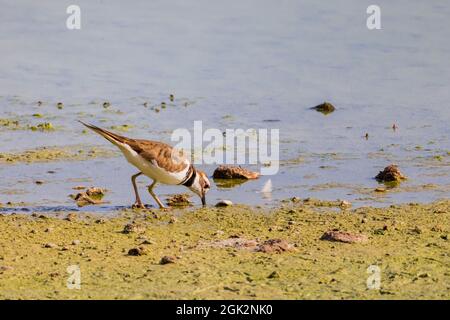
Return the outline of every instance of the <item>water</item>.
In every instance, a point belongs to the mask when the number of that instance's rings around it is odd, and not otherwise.
[[[42,146],[97,145],[113,148],[95,134],[83,134],[78,118],[106,127],[124,124],[132,125],[127,136],[170,141],[170,133],[177,128],[193,129],[193,120],[202,120],[204,128],[280,128],[280,170],[277,175],[250,181],[234,188],[222,189],[214,186],[209,195],[209,202],[224,198],[240,203],[274,205],[278,200],[294,196],[350,200],[357,206],[370,205],[382,206],[402,202],[427,202],[448,197],[450,189],[449,166],[450,80],[449,5],[439,1],[377,1],[382,11],[382,30],[369,31],[366,27],[368,1],[346,1],[324,4],[313,1],[244,1],[233,3],[221,1],[199,1],[188,3],[181,1],[134,1],[132,5],[117,1],[76,1],[81,8],[82,30],[70,31],[65,28],[66,10],[71,1],[42,1],[0,2],[1,13],[0,54],[0,118],[13,118],[30,125],[49,120],[58,130],[46,133],[0,128],[0,152],[17,152]],[[53,162],[41,164],[0,165],[0,202],[25,202],[29,208],[73,206],[73,201],[67,197],[79,183],[109,188],[107,209],[130,204],[134,200],[129,178],[137,171],[119,156],[113,158],[76,162]],[[391,192],[380,194],[372,192],[379,185],[372,177],[391,162],[397,163],[409,179]],[[324,101],[331,101],[338,110],[327,116],[308,109]],[[163,196],[185,190],[179,188],[160,186],[156,191]],[[274,189],[269,199],[259,192],[269,178]],[[170,105],[157,114],[149,108],[164,101]],[[216,166],[201,166],[209,175]],[[152,202],[145,189],[141,187],[146,202]],[[43,113],[43,119],[32,118],[33,113]],[[105,100],[112,104],[107,110],[101,106]],[[62,110],[55,108],[58,101],[65,103]],[[176,95],[172,106],[168,98],[170,94]],[[44,185],[34,185],[34,180],[44,180]],[[140,177],[142,187],[150,182]],[[368,132],[369,140],[362,138]],[[392,130],[394,122],[399,128]]]

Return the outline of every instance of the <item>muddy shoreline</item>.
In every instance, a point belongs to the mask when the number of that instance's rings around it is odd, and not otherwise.
[[[450,299],[449,248],[450,200],[427,204],[408,204],[379,208],[364,207],[355,209],[317,206],[315,202],[289,201],[274,209],[239,206],[212,208],[162,210],[122,210],[117,216],[109,218],[87,213],[64,212],[60,214],[42,212],[35,214],[0,214],[0,299],[9,299],[208,299]],[[323,234],[332,230],[362,236],[367,241],[347,243],[327,240]],[[381,288],[372,290],[367,287],[368,269],[372,265],[379,266],[381,273]],[[66,268],[76,265],[81,269],[81,289],[68,289],[67,280],[70,275]],[[268,250],[267,244],[277,244],[277,248]]]

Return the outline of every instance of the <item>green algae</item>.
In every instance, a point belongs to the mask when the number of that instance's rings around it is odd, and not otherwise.
[[[40,299],[122,298],[129,299],[300,299],[402,299],[450,299],[450,293],[448,228],[450,220],[450,200],[424,205],[413,204],[381,208],[361,208],[342,212],[328,211],[316,212],[310,206],[299,203],[292,203],[270,211],[243,206],[164,211],[156,210],[126,210],[113,218],[99,219],[90,214],[79,214],[77,219],[64,220],[46,215],[0,215],[0,299]],[[263,241],[269,239],[284,239],[295,246],[295,250],[278,254],[249,251],[244,249],[200,245],[228,239],[238,237]],[[367,243],[341,243],[319,240],[325,232],[334,229],[368,236]],[[67,266],[78,265],[81,272],[81,289],[68,289],[66,285],[68,277]],[[381,288],[372,290],[367,287],[368,269],[373,264],[381,269]],[[140,233],[123,233],[124,227],[131,222],[142,226]],[[145,255],[129,256],[130,248],[145,247]],[[175,257],[175,263],[160,265],[163,256]],[[178,216],[175,222],[169,223],[174,215]]]
[[[13,153],[9,152],[5,153],[0,153],[0,164],[5,163],[9,164],[22,163],[31,163],[57,161],[77,161],[88,160],[94,158],[107,158],[116,156],[117,152],[101,147],[71,146],[66,147],[44,147]]]

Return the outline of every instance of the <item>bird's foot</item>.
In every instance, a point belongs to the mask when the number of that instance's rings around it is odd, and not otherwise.
[[[132,209],[144,209],[146,208],[145,205],[141,202],[136,202],[132,205]]]

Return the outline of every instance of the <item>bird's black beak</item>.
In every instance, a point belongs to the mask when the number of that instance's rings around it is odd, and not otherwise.
[[[206,196],[204,193],[201,198],[202,204],[204,206],[206,206]]]

